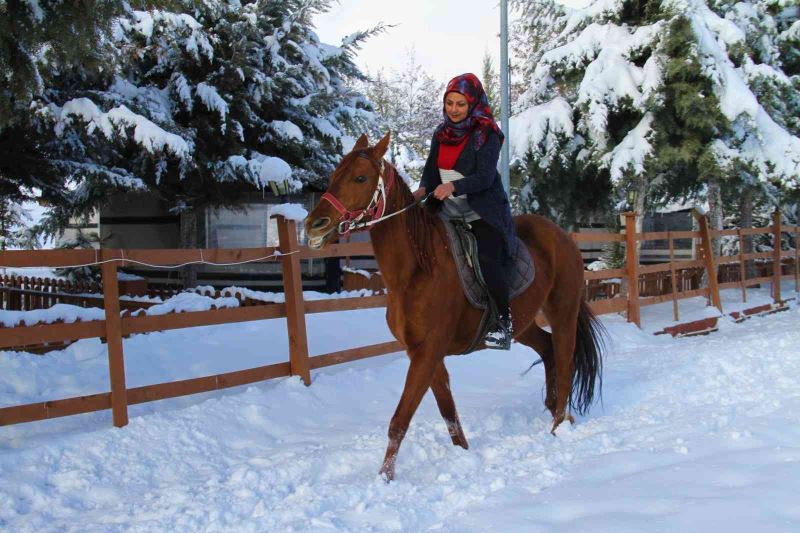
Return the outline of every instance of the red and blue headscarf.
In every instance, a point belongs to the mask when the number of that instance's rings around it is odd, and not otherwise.
[[[479,79],[473,73],[466,73],[452,79],[447,85],[443,99],[443,110],[444,122],[439,125],[435,133],[435,137],[441,144],[452,145],[460,144],[464,139],[475,131],[475,149],[479,149],[485,142],[489,132],[493,131],[499,135],[501,144],[504,140],[504,136],[493,116],[486,94]],[[449,92],[456,92],[463,95],[468,103],[468,112],[465,119],[457,123],[452,121],[447,114],[444,103]]]

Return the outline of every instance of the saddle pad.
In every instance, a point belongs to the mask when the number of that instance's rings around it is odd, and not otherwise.
[[[458,234],[459,229],[446,218],[442,217],[448,236],[453,257],[455,261],[457,270],[465,295],[472,306],[478,309],[486,310],[488,304],[488,297],[485,290],[479,282],[471,265],[467,258],[467,253]],[[509,299],[511,300],[526,290],[534,280],[535,274],[535,267],[528,248],[517,236],[517,245],[513,260],[514,265],[509,283]]]

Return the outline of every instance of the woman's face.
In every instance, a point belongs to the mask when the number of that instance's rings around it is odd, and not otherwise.
[[[450,92],[446,94],[445,101],[445,110],[450,120],[454,122],[459,122],[465,119],[468,113],[468,102],[465,96],[456,92]]]

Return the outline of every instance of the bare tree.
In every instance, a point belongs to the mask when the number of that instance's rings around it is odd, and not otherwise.
[[[442,95],[444,84],[437,81],[423,69],[417,61],[415,51],[410,48],[407,52],[406,64],[399,70],[392,70],[387,74],[382,68],[374,75],[367,75],[371,79],[363,84],[362,91],[372,103],[380,123],[376,130],[392,130],[393,141],[389,155],[391,161],[403,172],[414,179],[419,179],[429,147],[431,136],[435,128],[442,121]],[[382,131],[373,131],[373,136],[381,135]]]

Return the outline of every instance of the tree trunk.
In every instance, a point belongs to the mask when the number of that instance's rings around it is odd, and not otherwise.
[[[180,244],[183,249],[198,248],[198,213],[197,208],[192,207],[182,211],[180,215]],[[184,289],[194,288],[197,284],[197,265],[188,265],[183,268],[181,275]]]
[[[718,178],[711,178],[708,185],[709,219],[710,230],[721,230],[723,223],[723,215],[721,189],[720,183]],[[721,239],[718,237],[712,239],[712,250],[715,257],[721,255]]]

